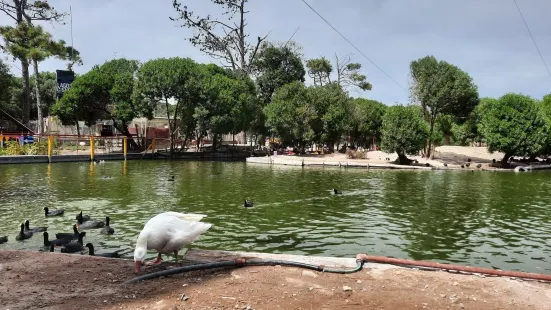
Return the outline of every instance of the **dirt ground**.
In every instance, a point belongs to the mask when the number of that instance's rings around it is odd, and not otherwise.
[[[437,147],[433,159],[428,159],[421,156],[408,155],[408,159],[417,160],[421,164],[429,163],[431,166],[442,167],[443,163],[447,163],[449,167],[459,167],[467,162],[471,158],[473,167],[479,163],[483,165],[483,168],[488,168],[493,159],[500,160],[503,158],[504,154],[497,152],[492,154],[488,152],[486,147],[443,146]],[[354,159],[354,161],[365,161],[371,163],[376,163],[381,164],[388,163],[392,163],[397,159],[397,155],[394,153],[387,153],[380,151],[369,151],[366,159]],[[310,161],[341,160],[345,161],[349,159],[346,154],[334,153],[333,154],[319,155],[314,155],[304,156]]]
[[[193,309],[453,309],[551,309],[551,284],[523,281],[501,278],[460,275],[437,271],[425,271],[397,268],[368,268],[354,274],[344,275],[320,273],[302,269],[276,266],[270,267],[251,267],[229,270],[200,271],[151,280],[142,283],[125,285],[121,283],[133,277],[133,261],[64,254],[18,251],[0,251],[0,309],[155,309],[160,310]],[[154,268],[165,269],[169,263]],[[147,267],[146,272],[154,270]]]

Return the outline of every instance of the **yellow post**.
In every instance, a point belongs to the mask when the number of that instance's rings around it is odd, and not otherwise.
[[[90,160],[93,161],[94,161],[94,151],[95,147],[94,138],[93,136],[90,136]]]
[[[124,137],[123,140],[123,148],[124,160],[128,159],[127,158],[127,137]]]
[[[151,146],[152,154],[156,153],[155,152],[156,144],[156,140],[154,137],[152,140]]]
[[[48,138],[48,157],[49,163],[51,163],[51,159],[53,154],[53,136],[49,135]]]
[[[3,148],[3,136],[4,135],[0,134],[0,148]]]

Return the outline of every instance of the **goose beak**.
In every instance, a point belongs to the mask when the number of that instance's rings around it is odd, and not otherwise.
[[[135,261],[135,273],[140,273],[141,269],[142,262],[140,261]]]

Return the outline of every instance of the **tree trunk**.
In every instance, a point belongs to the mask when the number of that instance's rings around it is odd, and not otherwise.
[[[36,100],[37,112],[37,129],[38,139],[40,142],[40,137],[43,133],[43,119],[41,106],[41,102],[39,90],[39,84],[40,82],[39,77],[38,62],[35,60],[33,60],[34,71],[36,80],[34,89],[35,91]]]
[[[167,116],[169,133],[170,145],[170,157],[172,157],[174,150],[174,141],[173,128],[173,124],[172,124],[174,120],[171,120],[169,106],[168,99],[169,98],[165,97],[165,102],[166,112]]]
[[[432,137],[434,130],[435,120],[436,116],[432,116],[431,114],[430,123],[430,128],[428,141],[428,145],[426,149],[427,151],[425,155],[426,158],[430,158],[432,149]]]
[[[212,138],[212,142],[211,151],[214,152],[215,152],[218,146],[218,134],[213,134]]]
[[[77,119],[76,123],[77,135],[77,137],[80,137],[80,132],[79,121]]]
[[[113,124],[113,126],[127,137],[127,141],[129,144],[131,150],[139,150],[142,148],[135,142],[133,137],[130,133],[126,124],[123,123],[122,126],[118,126],[117,122],[112,118]],[[77,122],[77,129],[78,127],[78,120]]]
[[[327,142],[329,152],[332,153],[334,153],[335,145],[335,143],[333,142]]]
[[[451,143],[451,134],[449,133],[445,133],[444,136],[444,141],[445,145],[450,145]]]
[[[401,165],[409,165],[411,162],[411,160],[407,158],[406,154],[399,152],[398,153],[398,163]]]
[[[512,155],[506,153],[502,159],[501,162],[501,167],[504,168],[508,168],[510,166],[508,161],[509,159]]]
[[[31,107],[30,98],[30,87],[29,66],[29,62],[25,59],[21,59],[21,63],[23,82],[23,91],[21,95],[21,115],[22,117],[21,122],[26,125],[30,124],[29,123],[30,115],[30,105]]]

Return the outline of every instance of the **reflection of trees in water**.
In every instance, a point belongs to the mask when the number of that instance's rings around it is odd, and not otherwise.
[[[514,247],[526,242],[539,243],[544,248],[548,238],[551,220],[551,198],[548,193],[551,188],[546,171],[541,173],[504,173],[492,178],[491,188],[484,200],[484,206],[480,216],[485,218],[489,227],[486,233],[493,243],[505,246]],[[548,247],[547,252],[551,252],[551,248]]]
[[[403,229],[402,234],[403,238],[409,241],[404,250],[414,259],[427,259],[452,260],[452,256],[463,250],[468,251],[473,245],[470,236],[478,229],[485,226],[484,221],[476,215],[480,208],[480,197],[484,196],[487,190],[480,182],[481,174],[444,172],[413,172],[401,171],[393,174],[388,174],[383,183],[385,190],[385,206],[382,211],[386,213],[389,221]]]

